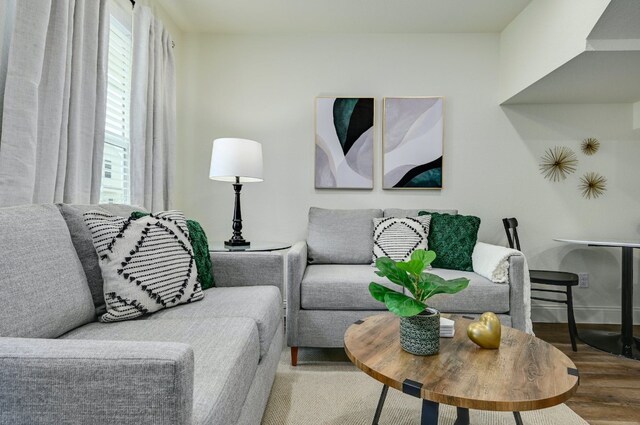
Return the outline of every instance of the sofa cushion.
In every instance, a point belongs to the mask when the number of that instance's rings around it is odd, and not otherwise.
[[[301,283],[300,294],[301,309],[348,310],[385,310],[386,306],[382,303],[377,301],[370,295],[368,287],[371,280],[401,292],[402,288],[375,274],[376,269],[369,264],[365,265],[346,265],[329,264],[325,265],[308,265]]]
[[[422,211],[442,213],[450,214],[454,215],[458,213],[456,209],[424,209],[426,208],[418,209],[407,209],[393,208],[389,208],[384,210],[384,217],[414,217],[418,216],[419,212]]]
[[[198,274],[198,278],[203,289],[209,289],[215,286],[214,278],[211,259],[209,251],[209,243],[206,233],[198,221],[189,219],[187,222],[187,226],[189,230],[190,239],[194,254]]]
[[[238,287],[212,288],[206,292],[207,296],[201,301],[171,309],[163,310],[149,316],[147,320],[168,319],[187,319],[204,320],[217,317],[238,317],[249,318],[255,322],[258,330],[260,345],[260,352],[261,358],[266,354],[278,327],[282,325],[282,303],[279,289],[272,286],[255,286],[253,287]]]
[[[86,211],[96,210],[128,218],[133,211],[143,211],[143,208],[128,205],[110,204],[90,205],[68,204],[57,204],[65,220],[71,235],[71,239],[81,262],[90,288],[97,315],[103,315],[106,311],[103,290],[103,280],[96,252],[92,240],[91,233],[84,222],[83,215]]]
[[[193,424],[224,425],[236,423],[257,369],[259,358],[258,332],[254,320],[242,318],[212,318],[200,321],[188,320],[138,320],[106,324],[95,322],[77,329],[62,337],[68,339],[86,339],[126,341],[155,341],[178,342],[189,344],[194,349],[194,391]]]
[[[90,292],[82,266],[77,256],[64,220],[55,205],[27,205],[0,209],[0,250],[2,257],[0,264],[0,337],[54,338],[72,329],[95,320],[95,312]]]
[[[418,217],[402,217],[404,218],[393,217],[377,218],[373,219],[374,225],[373,240],[374,238],[373,255],[372,259],[374,263],[379,257],[387,257],[395,261],[408,261],[412,253],[417,249],[428,249],[427,237],[429,232],[430,216],[427,215]]]
[[[165,211],[135,220],[95,211],[90,211],[84,214],[85,221],[91,232],[99,259],[104,282],[104,290],[107,312],[99,318],[104,322],[127,320],[163,309],[200,300],[205,296],[197,279],[197,271],[185,217],[180,211]]]
[[[368,287],[369,283],[373,281],[395,290],[400,290],[398,286],[375,274],[375,268],[367,265],[309,265],[301,282],[301,308],[307,310],[386,310],[385,305],[377,301],[369,294]],[[509,311],[509,285],[499,284],[494,283],[476,273],[442,269],[432,269],[427,272],[435,274],[447,280],[462,277],[470,279],[469,285],[466,289],[454,295],[444,294],[436,295],[427,301],[428,305],[443,312],[452,313],[473,313],[489,311],[497,313],[505,313]]]
[[[204,291],[215,286],[214,278],[209,250],[208,239],[204,230],[200,224],[194,220],[188,219],[186,222],[197,268],[198,279]],[[146,212],[134,211],[130,217],[134,219],[138,219],[150,215]]]
[[[370,264],[373,246],[373,218],[382,218],[382,209],[356,209],[350,210],[326,209],[311,207],[309,211],[308,237],[307,239],[309,264]]]
[[[490,311],[496,313],[507,313],[510,309],[510,294],[509,285],[501,284],[497,284],[473,272],[468,272],[455,270],[441,269],[435,268],[427,271],[448,280],[463,277],[469,279],[469,284],[467,288],[458,293],[452,295],[448,294],[438,294],[426,301],[428,305],[440,311],[448,313],[474,313]]]
[[[431,250],[435,251],[437,255],[436,259],[431,263],[432,267],[438,268],[469,271],[473,271],[472,260],[472,256],[474,248],[477,242],[477,236],[481,220],[477,217],[460,215],[443,214],[421,211],[419,215],[431,215],[431,224],[428,239],[428,243]]]

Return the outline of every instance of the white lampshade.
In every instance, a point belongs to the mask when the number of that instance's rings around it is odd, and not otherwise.
[[[234,138],[220,138],[213,141],[209,179],[230,182],[235,182],[238,176],[240,183],[253,182],[259,182],[263,180],[262,148],[260,143],[251,140]]]

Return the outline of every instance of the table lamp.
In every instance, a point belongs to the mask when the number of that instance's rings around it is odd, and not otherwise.
[[[263,173],[262,150],[261,144],[255,141],[236,138],[220,138],[213,141],[209,178],[213,180],[232,182],[235,193],[235,202],[232,228],[233,232],[231,239],[225,242],[225,246],[236,247],[246,247],[251,244],[242,237],[242,222],[240,196],[242,183],[257,182],[263,181]]]

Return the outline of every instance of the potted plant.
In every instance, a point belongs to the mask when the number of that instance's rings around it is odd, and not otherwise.
[[[433,261],[436,257],[436,252],[419,249],[413,252],[409,261],[405,262],[397,262],[387,257],[381,257],[376,260],[377,275],[383,277],[409,291],[410,296],[374,282],[370,283],[369,290],[374,299],[384,303],[390,312],[400,316],[400,340],[401,346],[405,351],[418,355],[428,355],[437,354],[439,347],[440,315],[438,311],[428,307],[425,301],[434,295],[443,293],[454,294],[466,288],[469,282],[468,278],[461,278],[446,280],[438,276],[424,271]]]

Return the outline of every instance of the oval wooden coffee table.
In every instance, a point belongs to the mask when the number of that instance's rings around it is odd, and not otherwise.
[[[577,370],[573,362],[555,347],[535,337],[508,327],[502,326],[501,347],[496,350],[481,349],[467,338],[466,329],[471,320],[459,315],[448,316],[455,321],[455,336],[451,338],[440,338],[440,353],[433,356],[415,356],[401,349],[399,341],[399,318],[391,314],[381,314],[356,322],[347,329],[344,339],[345,351],[352,362],[360,369],[384,385],[372,424],[377,425],[389,386],[423,400],[421,425],[435,425],[438,421],[438,411],[440,403],[456,406],[458,418],[455,425],[469,424],[469,409],[496,411],[513,411],[516,424],[522,424],[519,412],[550,407],[564,402],[576,392],[579,380]]]

